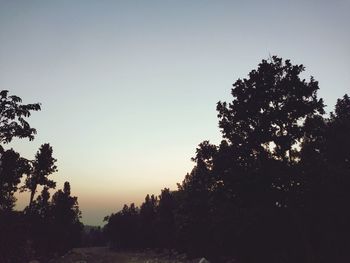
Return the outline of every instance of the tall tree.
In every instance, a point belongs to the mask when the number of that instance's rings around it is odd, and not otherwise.
[[[54,181],[48,179],[49,175],[57,171],[57,166],[55,165],[56,159],[52,157],[53,151],[51,145],[47,143],[42,145],[41,145],[35,157],[35,159],[32,163],[32,168],[30,173],[27,178],[26,182],[26,186],[30,191],[30,197],[29,208],[31,208],[38,185],[45,186],[49,188],[55,188],[56,184]]]

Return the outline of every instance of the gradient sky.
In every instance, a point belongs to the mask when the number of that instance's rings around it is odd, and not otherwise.
[[[159,194],[161,188],[168,187],[176,190],[176,185],[193,166],[190,158],[194,155],[196,146],[205,139],[217,144],[221,139],[215,110],[218,100],[229,100],[231,85],[237,78],[245,77],[263,59],[275,54],[306,66],[305,77],[313,75],[320,85],[319,96],[324,98],[328,111],[332,110],[337,99],[350,91],[350,15],[350,1],[152,1],[10,1],[0,1],[0,89],[6,89],[22,98],[25,103],[42,102],[42,111],[33,114],[28,122],[39,131],[34,141],[16,140],[11,146],[28,158],[33,158],[40,145],[49,142],[53,147],[59,170],[52,178],[58,182],[58,188],[62,187],[64,181],[70,181],[73,194],[77,196],[83,215],[83,222],[89,224],[101,224],[104,216],[120,209],[123,203],[134,202],[139,205],[147,193]],[[28,201],[28,196],[21,195],[17,207],[22,208]]]

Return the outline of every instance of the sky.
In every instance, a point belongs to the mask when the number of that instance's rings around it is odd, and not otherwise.
[[[196,147],[201,141],[220,142],[216,105],[218,101],[231,101],[230,90],[236,79],[246,77],[250,70],[255,69],[261,60],[276,55],[306,67],[305,77],[314,76],[319,82],[319,96],[324,98],[327,112],[332,111],[337,99],[350,92],[350,30],[350,0],[320,1],[167,1],[78,1],[33,1],[0,0],[0,90],[4,89],[22,98],[24,103],[40,102],[43,110],[33,113],[28,121],[38,132],[34,141],[16,140],[6,148],[12,147],[26,158],[33,159],[41,144],[50,143],[53,148],[59,171],[49,177],[57,182],[57,189],[62,188],[65,181],[70,181],[73,195],[77,196],[84,224],[101,225],[103,217],[119,210],[124,203],[141,203],[147,193],[159,194],[161,189],[165,187],[175,190],[176,186],[193,167],[190,158],[194,156]],[[20,194],[16,206],[21,210],[29,201],[28,194]]]

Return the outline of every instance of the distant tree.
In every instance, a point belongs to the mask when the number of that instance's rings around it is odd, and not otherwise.
[[[142,204],[141,203],[139,216],[140,228],[140,236],[141,240],[140,240],[143,244],[143,246],[150,247],[150,248],[155,247],[156,243],[156,213],[158,202],[157,198],[153,195],[149,196],[149,194],[146,195],[145,200]]]
[[[104,222],[106,222],[105,226],[103,228],[103,232],[104,236],[109,242],[111,247],[114,248],[119,248],[124,246],[123,240],[121,232],[123,228],[123,215],[120,210],[119,212],[115,213],[110,214],[112,215],[106,216],[104,218]]]
[[[174,194],[167,188],[164,188],[159,196],[159,201],[157,209],[157,219],[156,223],[157,243],[158,247],[167,248],[169,249],[175,247],[175,234],[176,236],[175,227],[175,211],[177,206]]]
[[[103,231],[105,236],[110,242],[113,248],[139,248],[142,243],[140,231],[139,214],[140,212],[138,207],[136,207],[134,203],[131,203],[130,206],[124,205],[121,211],[106,217],[104,219],[107,223],[104,227]]]
[[[35,159],[32,163],[32,168],[26,180],[25,187],[30,190],[30,196],[29,209],[31,208],[38,185],[44,186],[48,188],[55,188],[56,184],[54,181],[48,179],[49,175],[57,171],[57,166],[55,165],[56,159],[52,155],[53,151],[51,145],[47,143],[41,146],[35,157]]]
[[[79,209],[77,197],[71,196],[71,191],[69,182],[65,182],[63,190],[59,190],[52,196],[51,209],[51,214],[55,230],[55,234],[52,238],[56,241],[56,248],[59,253],[62,253],[75,246],[79,244],[83,227],[80,221],[81,216],[81,212]]]
[[[20,97],[13,95],[8,97],[8,91],[3,89],[0,93],[0,143],[7,143],[11,142],[14,137],[23,138],[29,138],[29,140],[33,140],[36,133],[36,130],[29,125],[25,118],[30,116],[32,111],[37,111],[41,109],[39,103],[31,104],[21,104],[22,101]]]
[[[67,223],[77,223],[81,217],[81,213],[79,209],[77,198],[78,197],[72,197],[71,194],[71,190],[69,182],[65,182],[63,190],[59,190],[53,195],[52,200],[53,209],[54,217],[58,222]]]
[[[51,213],[50,209],[51,209],[50,195],[49,188],[45,186],[42,190],[41,194],[37,197],[37,198],[32,204],[32,211],[36,214],[38,215],[42,218],[48,219],[51,215],[50,213]]]
[[[95,247],[100,246],[98,247],[104,246],[106,245],[102,230],[100,226],[96,227],[92,227],[88,226],[85,225],[82,237],[82,246],[87,247]]]

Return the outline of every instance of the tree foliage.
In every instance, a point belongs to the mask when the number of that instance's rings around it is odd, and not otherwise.
[[[19,97],[14,95],[8,96],[8,91],[3,89],[0,93],[0,143],[7,143],[11,142],[14,137],[23,138],[29,138],[29,140],[33,140],[36,133],[36,129],[31,127],[25,119],[30,116],[32,111],[39,111],[41,108],[39,103],[29,104],[22,104],[22,99]]]
[[[280,58],[273,56],[270,61],[264,60],[260,63],[257,70],[252,70],[249,74],[249,78],[243,80],[239,79],[234,83],[231,92],[233,100],[230,104],[219,102],[217,106],[219,121],[219,127],[222,129],[223,137],[228,139],[232,143],[240,147],[244,147],[248,156],[267,151],[276,158],[286,159],[291,157],[292,146],[299,142],[304,133],[303,124],[303,120],[316,114],[324,114],[324,109],[323,100],[317,98],[318,82],[311,77],[309,82],[299,76],[304,70],[304,65],[292,65],[289,59],[284,61]]]
[[[25,186],[31,193],[30,198],[29,207],[31,207],[37,187],[40,185],[49,188],[55,188],[56,184],[54,181],[48,179],[49,175],[57,171],[57,167],[55,164],[57,160],[52,156],[53,150],[49,143],[41,145],[38,151],[32,164],[31,170],[26,179]]]

